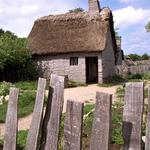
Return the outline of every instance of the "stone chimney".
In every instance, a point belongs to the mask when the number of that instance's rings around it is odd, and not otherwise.
[[[100,6],[99,0],[88,0],[89,6],[89,13],[92,15],[99,13],[101,9]]]

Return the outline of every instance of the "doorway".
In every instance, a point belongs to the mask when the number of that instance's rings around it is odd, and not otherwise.
[[[86,82],[89,83],[98,83],[98,57],[86,57]]]

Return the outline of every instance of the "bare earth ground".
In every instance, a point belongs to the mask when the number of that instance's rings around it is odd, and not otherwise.
[[[87,102],[94,103],[95,101],[96,92],[98,91],[99,92],[103,92],[108,93],[113,95],[113,101],[115,101],[116,97],[116,90],[118,87],[119,86],[105,87],[99,87],[95,84],[93,85],[89,85],[85,87],[81,87],[71,88],[65,89],[64,98],[64,107],[63,112],[65,112],[66,108],[67,99],[68,100],[72,100],[82,102]],[[25,130],[29,129],[30,123],[32,118],[32,114],[24,118],[19,119],[18,122],[18,130]],[[4,128],[5,124],[0,124],[0,137],[4,135]]]

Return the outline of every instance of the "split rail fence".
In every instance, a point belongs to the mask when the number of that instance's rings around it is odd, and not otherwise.
[[[51,75],[47,105],[45,113],[44,112],[44,99],[46,83],[46,80],[42,78],[39,78],[36,98],[31,125],[28,134],[26,145],[26,150],[57,150],[58,148],[59,129],[61,116],[63,110],[64,96],[64,78],[56,75]],[[137,83],[127,83],[125,93],[123,113],[123,128],[124,150],[142,150],[142,124],[144,101],[144,84],[141,82]],[[93,123],[91,138],[89,149],[92,150],[109,150],[111,142],[111,119],[112,97],[110,94],[97,92],[96,95],[96,102]],[[64,141],[63,150],[82,150],[82,137],[83,115],[83,110],[84,104],[82,103],[69,100],[67,103],[66,115],[64,125]],[[8,108],[6,118],[4,142],[3,150],[16,150],[17,128],[17,105],[19,90],[20,89],[12,88],[11,87],[9,95]],[[147,130],[146,139],[145,150],[150,150],[150,96],[149,94],[148,103],[148,111]],[[149,92],[150,94],[150,87]]]

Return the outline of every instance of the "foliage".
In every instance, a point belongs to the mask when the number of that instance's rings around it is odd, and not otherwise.
[[[147,27],[145,27],[147,32],[150,32],[150,21],[149,21],[146,26]]]
[[[16,82],[14,83],[15,87],[16,87],[22,90],[37,90],[38,85],[37,81],[18,81],[20,82]]]
[[[22,131],[18,131],[17,138],[17,150],[25,150],[25,147],[27,138],[28,130],[20,130]],[[3,147],[4,140],[1,136],[0,143],[0,150],[4,148]]]
[[[146,60],[150,59],[150,56],[149,55],[145,53],[145,55],[144,53],[141,57],[142,60]]]
[[[124,97],[125,91],[125,86],[124,85],[119,87],[118,87],[116,91],[117,98],[122,99]]]
[[[84,9],[79,7],[80,8],[76,8],[68,11],[70,12],[68,13],[75,13],[84,12]]]
[[[9,82],[5,82],[5,81],[1,83],[0,86],[0,96],[6,96],[10,93],[9,92],[10,87],[14,87],[15,86],[11,83]]]
[[[150,59],[150,56],[149,55],[145,53],[146,54],[141,55],[133,54],[128,55],[128,57],[129,57],[134,61],[146,60]]]
[[[19,108],[18,112],[18,116],[19,118],[24,117],[32,113],[33,111],[34,106],[35,102],[35,100],[36,92],[34,91],[28,92],[30,91],[23,91],[25,92],[21,92],[19,96],[18,108]],[[5,122],[7,107],[8,103],[6,102],[2,105],[0,105],[0,122],[3,123]]]
[[[22,150],[25,148],[26,141],[28,132],[28,130],[22,130],[18,132],[17,139],[17,149]]]
[[[32,60],[32,57],[29,51],[26,46],[27,42],[25,38],[19,38],[15,35],[9,31],[4,32],[1,28],[0,33],[0,73],[1,75],[0,80],[11,81],[21,80],[30,79],[34,78],[36,74],[36,70],[34,64]]]
[[[126,76],[127,80],[138,79],[142,79],[142,77],[143,75],[138,73],[136,74],[128,74],[130,75]]]
[[[112,110],[112,143],[119,145],[123,145],[123,141],[122,130],[122,119],[123,109],[123,105],[122,101],[117,101],[119,102],[115,102],[113,105]]]
[[[139,74],[140,73],[134,74],[128,74],[128,75],[124,77],[127,82],[131,81],[129,82],[133,81],[131,82],[136,81],[150,80],[150,72],[145,72],[147,73]]]
[[[141,57],[139,55],[135,54],[129,54],[131,55],[127,55],[134,61],[141,60]]]
[[[114,75],[114,77],[113,75],[111,79],[108,83],[98,84],[98,86],[103,87],[109,87],[120,84],[124,83],[126,81],[125,78],[120,75]]]
[[[147,80],[149,80],[150,82],[150,72],[146,73],[144,73],[142,77],[142,79]]]
[[[122,76],[118,75],[114,75],[111,80],[111,82],[116,83],[120,83],[125,81],[125,80]]]

